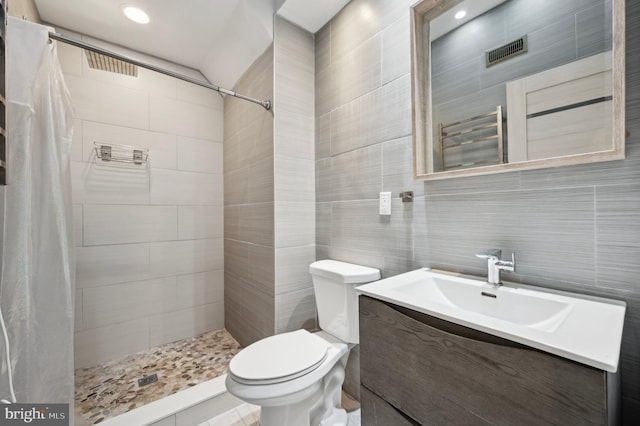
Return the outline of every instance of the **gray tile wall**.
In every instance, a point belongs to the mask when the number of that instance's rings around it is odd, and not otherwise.
[[[477,250],[494,247],[517,252],[518,273],[504,276],[509,280],[621,299],[628,303],[620,366],[625,424],[632,424],[640,415],[640,208],[640,31],[640,3],[627,0],[627,130],[631,133],[626,146],[627,157],[624,161],[429,182],[417,182],[412,180],[409,78],[409,8],[414,1],[352,0],[334,19],[316,34],[316,236],[318,259],[332,258],[381,268],[384,277],[425,266],[481,275],[486,273],[482,261],[473,256]],[[393,195],[392,216],[384,219],[377,214],[378,191],[391,191]],[[335,92],[337,80],[354,81],[364,80],[347,97]],[[344,57],[368,58],[370,67],[382,67],[380,72],[361,72],[368,67],[357,61],[342,63]],[[416,195],[414,203],[404,204],[397,198],[400,191],[413,189]],[[381,50],[371,46],[381,42]]]
[[[315,109],[314,101],[315,63],[313,35],[277,16],[275,23],[274,43],[253,65],[236,85],[235,90],[252,97],[273,100],[273,109],[268,112],[254,105],[229,97],[225,99],[224,171],[225,185],[225,326],[242,345],[247,345],[259,339],[273,334],[302,328],[316,329],[315,299],[308,267],[315,259],[315,195],[314,145]]]
[[[317,258],[329,257],[381,268],[387,276],[406,270],[412,256],[412,206],[404,204],[394,197],[391,219],[378,217],[377,200],[380,191],[393,189],[396,198],[398,191],[418,187],[411,178],[411,131],[409,26],[409,7],[412,1],[354,0],[316,34],[316,192]]]
[[[392,185],[403,188],[414,185],[410,175],[411,147],[411,112],[410,97],[409,8],[411,1],[353,1],[342,12],[315,35],[316,69],[315,95],[316,119],[316,254],[318,259],[329,258],[380,268],[386,276],[411,269],[412,249],[412,206],[402,204],[396,197],[393,202],[391,218],[385,219],[378,216],[377,193]],[[344,385],[345,390],[357,398],[359,394],[359,351],[357,347],[350,353]]]
[[[241,345],[245,346],[259,339],[273,334],[275,325],[274,178],[274,124],[273,113],[257,105],[227,96],[224,102],[224,202],[225,327]],[[235,86],[234,91],[259,99],[273,99],[273,47],[270,47],[250,68]]]
[[[314,116],[314,100],[315,64],[313,35],[280,17],[276,17],[275,25],[274,46],[275,91],[274,108],[275,121],[274,138],[275,164],[274,168],[275,228],[275,333],[295,330],[301,328],[316,329],[315,297],[308,267],[315,259],[315,229]]]

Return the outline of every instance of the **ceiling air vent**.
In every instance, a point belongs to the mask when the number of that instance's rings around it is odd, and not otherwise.
[[[87,58],[90,68],[105,71],[117,73],[125,75],[137,77],[138,71],[137,66],[121,60],[116,59],[91,51],[85,50],[85,54]]]
[[[504,61],[510,58],[527,52],[528,48],[527,41],[527,35],[524,36],[497,48],[485,52],[486,64],[486,68],[500,62]]]

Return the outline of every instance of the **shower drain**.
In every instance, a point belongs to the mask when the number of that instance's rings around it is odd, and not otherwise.
[[[138,380],[138,385],[139,387],[143,387],[156,382],[158,381],[158,377],[156,373],[149,375],[142,378]]]

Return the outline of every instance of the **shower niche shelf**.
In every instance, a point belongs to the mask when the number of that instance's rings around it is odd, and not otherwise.
[[[144,148],[139,148],[131,146],[98,142],[94,142],[95,156],[95,162],[105,163],[112,162],[130,164],[137,166],[148,164],[149,150]]]

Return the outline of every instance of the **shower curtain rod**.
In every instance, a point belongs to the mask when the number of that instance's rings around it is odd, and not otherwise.
[[[258,100],[218,86],[205,82],[171,71],[152,65],[145,63],[129,57],[121,55],[115,53],[76,39],[64,35],[59,33],[49,32],[49,38],[56,40],[87,50],[119,60],[156,72],[198,85],[215,91],[241,99],[258,104],[267,110],[271,109],[271,100]]]

